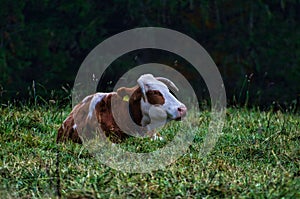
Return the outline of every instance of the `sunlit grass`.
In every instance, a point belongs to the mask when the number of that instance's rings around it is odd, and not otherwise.
[[[62,110],[54,106],[28,107],[18,108],[11,106],[0,108],[0,144],[1,148],[0,157],[0,192],[1,198],[55,198],[59,187],[63,197],[112,198],[177,198],[236,197],[280,198],[278,197],[293,198],[300,197],[300,115],[279,112],[239,109],[228,109],[222,135],[209,155],[202,157],[199,153],[210,122],[209,112],[202,112],[195,120],[198,124],[194,141],[187,152],[165,170],[161,170],[150,173],[139,174],[125,173],[110,168],[102,164],[89,154],[87,150],[80,145],[69,143],[59,145],[59,162],[60,186],[57,188],[57,164],[57,146],[55,142],[57,129],[69,112],[70,108]],[[160,131],[165,141],[154,141],[130,138],[122,145],[129,150],[137,152],[150,152],[162,147],[175,137],[174,133],[182,123],[170,123],[165,129]]]

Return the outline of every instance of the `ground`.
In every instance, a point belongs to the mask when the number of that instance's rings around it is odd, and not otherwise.
[[[202,198],[244,197],[249,198],[300,198],[300,119],[299,114],[283,113],[283,111],[263,111],[258,109],[228,108],[226,115],[226,121],[222,133],[213,149],[208,155],[204,156],[199,155],[203,140],[208,130],[210,115],[208,111],[201,112],[195,120],[199,123],[193,143],[183,156],[164,170],[160,170],[149,173],[126,173],[115,170],[99,162],[81,145],[70,143],[55,145],[56,134],[60,124],[70,111],[70,107],[62,109],[55,105],[31,106],[15,107],[10,105],[0,107],[0,195],[5,198],[54,198],[60,193],[63,198]],[[139,139],[131,138],[121,145],[130,151],[145,152],[153,151],[169,142],[174,137],[174,133],[181,123],[172,122],[166,128],[160,131],[165,141],[150,141],[150,139]]]

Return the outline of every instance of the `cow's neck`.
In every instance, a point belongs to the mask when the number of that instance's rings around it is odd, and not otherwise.
[[[129,109],[130,115],[133,120],[136,124],[141,125],[141,121],[143,116],[142,114],[141,107],[141,100],[143,100],[141,89],[138,87],[133,93],[130,98],[129,101]]]

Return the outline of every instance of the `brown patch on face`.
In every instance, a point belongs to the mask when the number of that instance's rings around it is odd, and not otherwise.
[[[156,90],[150,90],[146,92],[146,95],[149,103],[155,105],[155,104],[162,105],[165,103],[165,100],[163,96],[160,91]]]

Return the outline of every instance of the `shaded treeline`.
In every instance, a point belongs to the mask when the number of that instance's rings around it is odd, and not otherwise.
[[[2,102],[13,99],[25,99],[38,96],[46,100],[62,98],[68,95],[72,87],[78,69],[81,63],[87,55],[97,44],[116,33],[136,27],[155,26],[173,29],[188,35],[200,43],[209,53],[219,68],[224,80],[229,102],[235,104],[267,105],[272,103],[289,104],[295,103],[300,91],[300,16],[298,12],[300,8],[300,0],[260,0],[256,1],[224,0],[181,1],[155,0],[150,1],[130,0],[99,1],[93,0],[58,1],[40,0],[15,1],[0,0],[0,93]],[[200,76],[196,75],[192,67],[178,56],[167,53],[163,55],[152,50],[146,50],[130,53],[115,61],[102,78],[102,89],[112,89],[108,85],[110,81],[115,82],[120,75],[128,69],[138,64],[156,61],[178,67],[192,83],[197,91],[200,98],[205,95],[205,86],[198,84]]]

